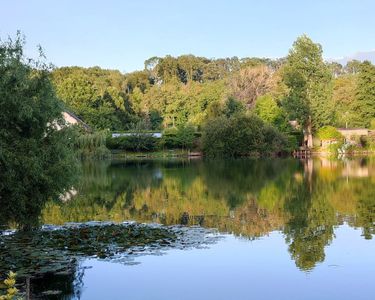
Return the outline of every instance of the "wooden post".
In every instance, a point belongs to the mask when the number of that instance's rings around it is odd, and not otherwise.
[[[30,277],[27,277],[26,280],[26,300],[30,300],[31,299],[30,296]]]

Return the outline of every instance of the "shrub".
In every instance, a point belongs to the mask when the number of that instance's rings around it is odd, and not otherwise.
[[[335,127],[331,126],[324,126],[319,129],[318,130],[316,134],[319,139],[322,140],[328,140],[333,139],[342,140],[343,138],[343,136],[341,134]]]
[[[15,300],[18,293],[18,289],[15,287],[16,281],[16,273],[10,271],[7,278],[5,279],[3,283],[6,288],[6,293],[7,294],[3,295],[0,294],[0,300]]]
[[[142,151],[154,151],[159,149],[160,139],[153,137],[151,133],[134,133],[128,136],[114,137],[108,137],[106,143],[107,147],[112,150],[116,150],[137,151],[135,152]]]
[[[227,147],[228,141],[225,137],[229,137],[230,133],[230,123],[228,118],[222,117],[218,117],[211,120],[204,126],[202,134],[202,144],[203,152],[208,156],[221,156],[230,155],[227,152]]]
[[[243,115],[236,115],[230,118],[220,117],[213,119],[207,123],[203,130],[202,141],[202,145],[205,155],[213,157],[224,156],[234,157],[269,153],[282,152],[288,150],[288,142],[285,136],[272,126],[265,124],[262,120],[255,116],[242,114]]]
[[[110,152],[106,146],[106,137],[107,135],[105,131],[99,131],[92,133],[78,133],[78,136],[76,140],[76,149],[78,154],[82,159],[89,158],[94,158],[101,159],[110,157]]]
[[[265,138],[263,151],[273,153],[278,152],[282,152],[293,149],[295,148],[293,144],[291,144],[289,140],[286,136],[282,134],[274,127],[267,125],[266,125],[263,130],[263,134]]]
[[[176,127],[172,127],[164,130],[163,135],[163,141],[162,141],[164,146],[169,149],[178,148],[178,144],[177,137],[178,130]]]
[[[186,126],[182,126],[178,127],[177,136],[177,140],[180,147],[184,149],[191,149],[193,146],[194,141],[195,137],[195,129],[192,125],[188,124]]]
[[[196,139],[195,129],[193,125],[187,124],[189,125],[182,125],[176,128],[176,127],[166,129],[163,134],[163,139],[162,141],[164,146],[169,149],[179,148],[186,149],[191,149],[193,146]]]

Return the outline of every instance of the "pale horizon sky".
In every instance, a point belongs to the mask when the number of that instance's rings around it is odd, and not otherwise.
[[[153,56],[192,54],[210,58],[233,57],[266,57],[275,58],[285,56],[296,37],[304,33],[323,46],[325,58],[337,58],[350,55],[360,51],[373,51],[375,47],[375,0],[320,0],[310,1],[286,0],[282,1],[272,0],[255,1],[249,0],[188,0],[153,0],[125,0],[89,1],[5,0],[0,0],[0,37],[3,41],[9,36],[14,37],[18,29],[26,36],[26,55],[35,56],[38,43],[42,46],[48,60],[57,66],[97,66],[128,72],[143,68],[144,61]]]

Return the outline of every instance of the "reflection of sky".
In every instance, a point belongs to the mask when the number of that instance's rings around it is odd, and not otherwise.
[[[161,169],[158,168],[154,170],[153,173],[153,177],[157,179],[161,179],[163,178],[163,174],[161,170]]]
[[[375,244],[373,240],[365,240],[361,235],[361,231],[345,225],[336,229],[336,236],[331,245],[326,247],[326,258],[324,263],[318,264],[314,270],[308,273],[300,271],[290,257],[282,234],[275,232],[258,240],[250,241],[229,236],[208,249],[180,250],[172,250],[163,256],[147,256],[136,259],[142,264],[132,266],[89,260],[85,264],[94,267],[85,271],[83,299],[180,299],[287,299],[373,299],[372,285],[375,272]]]

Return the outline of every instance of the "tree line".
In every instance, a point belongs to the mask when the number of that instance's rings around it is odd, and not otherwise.
[[[287,57],[280,59],[248,58],[238,58],[210,59],[192,55],[153,57],[145,61],[144,70],[123,74],[116,70],[105,70],[100,68],[64,67],[53,70],[51,75],[58,96],[65,104],[70,109],[92,126],[99,129],[124,130],[132,129],[138,122],[143,122],[146,129],[159,129],[183,125],[188,123],[199,128],[210,118],[217,117],[229,99],[237,101],[244,106],[246,110],[257,115],[264,121],[281,129],[287,120],[297,120],[303,126],[307,126],[311,118],[312,131],[324,125],[343,127],[370,127],[375,118],[375,66],[368,62],[351,61],[344,66],[334,62],[325,62],[322,56],[323,48],[305,35],[297,38],[291,48]]]

